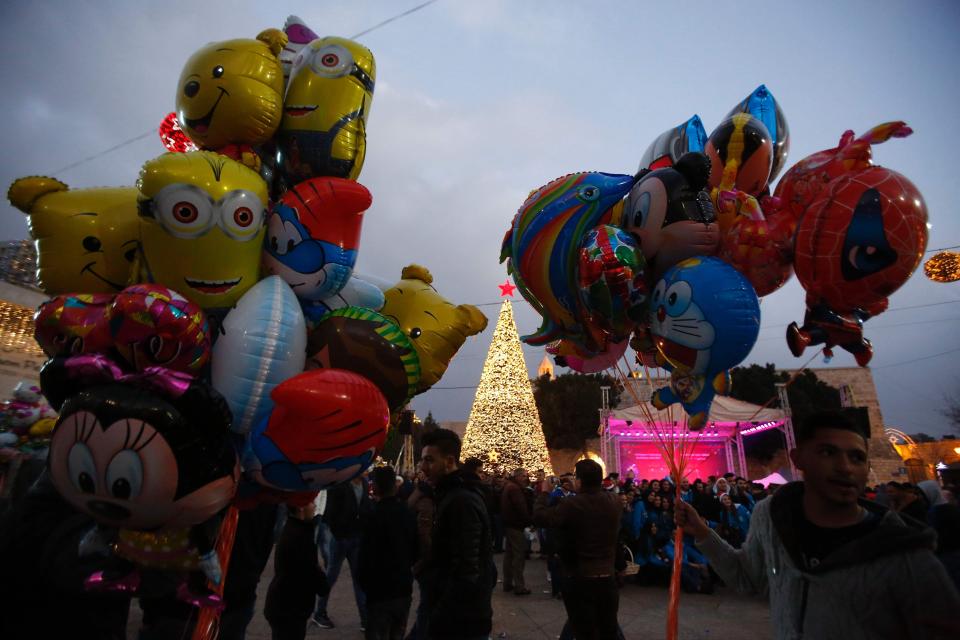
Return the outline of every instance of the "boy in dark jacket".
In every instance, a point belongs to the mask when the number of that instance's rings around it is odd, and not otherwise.
[[[422,593],[429,622],[424,636],[432,640],[472,640],[489,637],[492,626],[492,591],[498,577],[493,559],[491,527],[477,476],[462,473],[458,467],[461,444],[457,433],[444,429],[438,429],[424,436],[421,469],[435,490],[436,507],[430,558],[424,569],[421,581]]]
[[[314,506],[312,502],[302,508],[290,507],[289,514],[274,552],[275,574],[269,586],[264,607],[264,614],[271,627],[273,640],[302,640],[305,636],[307,622],[313,610],[315,597],[328,595],[329,591],[325,575],[319,566],[313,526]]]
[[[371,475],[376,502],[372,515],[366,524],[361,540],[359,558],[359,583],[366,596],[367,612],[366,640],[400,640],[404,637],[411,601],[413,576],[412,567],[417,558],[418,536],[415,516],[397,496],[396,474],[390,466],[375,468]]]

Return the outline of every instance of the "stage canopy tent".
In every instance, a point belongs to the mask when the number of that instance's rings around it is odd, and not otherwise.
[[[726,396],[716,396],[711,407],[706,430],[712,433],[714,427],[727,427],[726,438],[733,434],[730,429],[740,423],[773,423],[771,427],[784,420],[784,412],[778,408],[765,408]],[[658,410],[648,402],[645,410],[636,405],[612,411],[610,415],[611,427],[617,429],[617,422],[624,423],[628,420],[636,424],[647,423],[648,415],[653,417],[655,422],[665,425],[677,422],[684,425],[686,416],[680,406],[676,405],[664,410]]]

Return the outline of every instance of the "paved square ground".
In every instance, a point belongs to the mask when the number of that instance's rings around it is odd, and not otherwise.
[[[763,640],[770,637],[769,612],[766,600],[739,595],[729,589],[721,588],[712,595],[681,594],[680,637],[684,640],[727,640],[738,639]],[[499,584],[493,599],[494,615],[493,638],[516,640],[556,640],[566,619],[563,603],[550,597],[545,561],[536,557],[527,562],[525,572],[527,585],[534,593],[525,597],[502,592]],[[627,584],[620,592],[619,621],[627,639],[657,640],[664,638],[667,597],[667,589]],[[331,595],[328,612],[337,627],[332,630],[324,630],[310,625],[307,634],[307,640],[350,638],[363,638],[353,597],[348,566],[346,562]],[[251,640],[270,640],[270,629],[262,614],[263,600],[273,572],[272,557],[260,582],[256,616],[248,629],[247,638]],[[134,604],[131,610],[128,638],[135,638],[140,618],[139,608]],[[496,557],[499,571],[503,556],[499,553]],[[413,610],[417,598],[415,589]]]

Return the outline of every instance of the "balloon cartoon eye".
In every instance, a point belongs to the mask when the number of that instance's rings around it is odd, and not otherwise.
[[[666,286],[663,281],[659,281],[656,286],[652,295],[651,299],[651,303],[652,307],[659,305],[664,297]]]
[[[100,241],[97,237],[93,236],[87,236],[82,240],[82,245],[87,252],[100,252],[102,246]]]
[[[411,329],[409,334],[411,338],[415,339],[419,337],[422,333],[422,331],[419,327],[415,327]]]
[[[143,477],[143,465],[139,454],[131,449],[123,449],[114,456],[107,467],[106,474],[107,487],[111,496],[118,499],[127,500],[135,498],[140,494]]]
[[[162,365],[168,364],[179,356],[181,344],[178,340],[166,340],[160,335],[151,336],[147,344],[147,349],[149,356],[154,363]]]
[[[668,314],[672,316],[677,316],[683,314],[688,308],[690,304],[692,296],[692,291],[690,285],[686,282],[681,281],[674,284],[664,292],[664,303]]]
[[[577,197],[583,201],[588,202],[596,202],[600,197],[600,191],[597,187],[588,185],[580,188],[577,193]]]
[[[253,193],[241,190],[228,193],[220,202],[220,226],[228,236],[237,241],[248,241],[258,234],[262,226],[264,215],[264,209],[258,197]]]
[[[96,484],[97,470],[92,454],[88,446],[83,442],[76,442],[71,448],[67,457],[67,466],[70,479],[76,488],[82,493],[91,494],[96,493]]]
[[[648,217],[651,203],[651,193],[648,191],[642,191],[634,201],[632,208],[628,216],[628,227],[644,228]]]
[[[328,45],[314,52],[311,63],[312,70],[319,75],[327,77],[339,77],[347,75],[353,67],[354,63],[353,57],[349,50],[339,45]]]
[[[284,255],[293,250],[296,246],[302,242],[302,236],[297,228],[289,222],[283,221],[278,214],[271,216],[268,232],[268,241],[270,250],[277,255]]]
[[[167,232],[177,238],[190,239],[202,236],[209,230],[213,215],[213,203],[206,193],[193,185],[173,184],[165,187],[158,192],[153,204],[155,217]]]
[[[214,78],[218,78],[222,77],[224,73],[224,69],[222,66],[218,65],[213,68],[212,73],[212,77]]]

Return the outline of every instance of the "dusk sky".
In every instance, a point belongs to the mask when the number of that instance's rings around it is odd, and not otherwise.
[[[960,245],[960,209],[957,205],[956,151],[949,144],[960,106],[960,2],[869,1],[781,3],[767,2],[617,2],[441,0],[357,38],[377,56],[377,83],[368,129],[366,165],[359,179],[373,193],[374,205],[365,217],[358,271],[392,282],[413,261],[431,269],[438,290],[456,303],[482,304],[491,324],[482,335],[469,339],[437,387],[413,401],[421,417],[431,410],[438,420],[467,420],[474,390],[476,386],[498,314],[498,293],[506,268],[498,263],[500,244],[514,213],[530,191],[563,174],[581,170],[633,173],[647,144],[665,130],[699,113],[709,133],[732,107],[763,82],[776,95],[792,132],[788,167],[813,152],[835,146],[845,128],[860,133],[882,122],[905,119],[915,135],[875,146],[875,162],[905,174],[924,194],[931,222],[929,249]],[[4,154],[0,164],[0,184],[27,175],[53,175],[73,187],[133,185],[142,164],[164,151],[154,130],[173,105],[180,69],[192,52],[210,41],[254,36],[266,27],[281,27],[289,13],[298,15],[319,34],[350,37],[419,4],[418,0],[383,2],[12,1],[0,7],[0,48],[7,62],[1,69]],[[865,335],[874,342],[873,371],[886,424],[909,432],[944,433],[946,398],[960,395],[960,284],[936,284],[920,272],[891,297],[889,311],[865,324]],[[803,319],[804,293],[795,279],[763,300],[761,336],[747,361],[793,369],[807,360],[792,357],[783,338],[787,323]],[[25,216],[5,201],[0,205],[0,239],[28,238]],[[517,295],[515,311],[521,334],[537,329],[538,315]],[[544,351],[526,347],[526,360],[533,376]],[[838,349],[830,366],[855,366],[852,356]],[[101,153],[141,135],[134,143]]]

